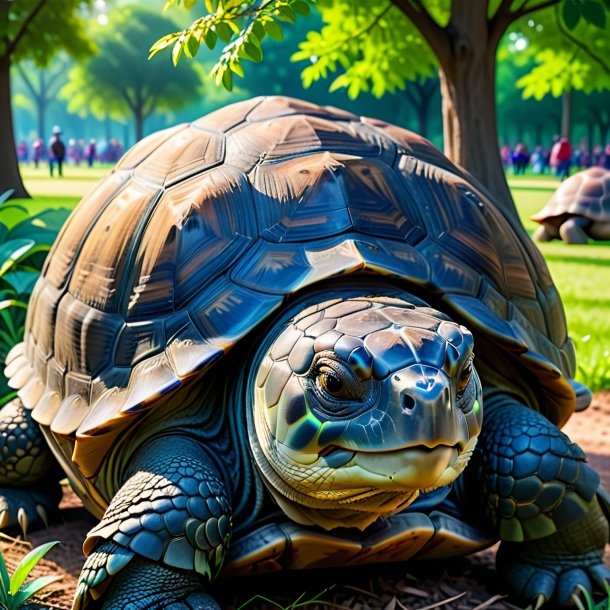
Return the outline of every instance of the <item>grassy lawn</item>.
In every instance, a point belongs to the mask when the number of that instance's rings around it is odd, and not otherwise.
[[[578,378],[595,389],[610,388],[610,242],[591,243],[585,246],[570,246],[556,241],[548,243],[539,244],[564,303],[570,334],[577,346],[579,369]],[[81,197],[93,187],[97,181],[108,173],[109,168],[76,168],[68,166],[62,179],[48,177],[46,165],[37,170],[27,167],[24,173],[26,186],[33,195],[35,199],[19,201],[33,214],[48,208],[73,208]],[[537,224],[529,220],[529,216],[543,207],[559,184],[556,178],[549,176],[520,176],[508,178],[521,217],[528,232],[532,233]]]

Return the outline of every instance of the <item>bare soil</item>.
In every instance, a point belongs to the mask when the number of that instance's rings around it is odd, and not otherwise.
[[[495,547],[468,557],[440,562],[416,562],[406,565],[380,565],[346,571],[303,572],[236,580],[222,579],[216,584],[214,593],[224,608],[233,609],[242,606],[253,609],[288,608],[304,593],[301,603],[321,594],[318,600],[306,605],[309,609],[342,608],[357,610],[431,610],[438,607],[447,610],[505,610],[511,608],[498,581],[494,568]],[[35,546],[51,540],[60,540],[61,544],[52,550],[35,571],[34,576],[53,574],[62,575],[62,580],[50,587],[44,598],[38,600],[46,608],[69,609],[83,561],[81,546],[87,532],[95,523],[71,491],[66,489],[61,507],[62,522],[53,524],[46,530],[31,532],[27,542],[1,537],[0,546],[10,572],[28,549],[29,543]],[[610,390],[595,394],[593,404],[585,412],[575,414],[563,430],[586,451],[591,464],[600,474],[605,487],[610,490]],[[605,562],[610,566],[610,547],[606,548]]]

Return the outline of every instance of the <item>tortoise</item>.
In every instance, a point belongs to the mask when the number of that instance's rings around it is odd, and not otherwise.
[[[218,608],[209,584],[218,576],[457,556],[503,541],[496,561],[513,595],[536,602],[569,603],[579,584],[589,590],[610,580],[601,558],[609,535],[604,495],[583,451],[559,430],[575,409],[587,407],[591,392],[573,380],[575,361],[561,302],[543,259],[516,219],[499,209],[483,188],[424,139],[385,122],[285,97],[262,97],[230,105],[193,122],[156,133],[135,145],[68,219],[46,261],[28,308],[25,338],[7,357],[6,374],[19,396],[2,410],[1,526],[45,521],[57,506],[59,470],[64,471],[86,507],[101,520],[84,541],[85,560],[73,608]]]
[[[602,167],[591,167],[572,176],[562,183],[542,210],[530,218],[542,224],[534,232],[534,238],[539,241],[549,241],[553,239],[561,239],[568,244],[586,244],[589,238],[596,240],[610,240],[610,171]]]

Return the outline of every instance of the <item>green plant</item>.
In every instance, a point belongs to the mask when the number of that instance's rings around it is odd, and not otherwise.
[[[63,578],[59,576],[46,576],[35,579],[28,583],[24,584],[33,569],[49,550],[55,546],[60,541],[54,541],[42,545],[30,551],[21,561],[16,568],[12,576],[9,575],[4,559],[0,552],[0,606],[6,610],[15,610],[23,606],[28,599],[52,583]]]
[[[50,209],[31,216],[27,209],[21,205],[6,203],[13,192],[10,190],[0,195],[0,362],[3,362],[10,349],[22,339],[24,327],[27,304],[45,258],[60,228],[68,214],[67,210]],[[9,391],[5,378],[0,374],[0,407],[16,395]]]
[[[575,599],[575,604],[579,610],[610,610],[610,588],[607,584],[605,587],[606,591],[606,599],[596,604],[595,603],[591,595],[582,585],[577,585],[580,591],[586,602],[586,607],[580,599]]]

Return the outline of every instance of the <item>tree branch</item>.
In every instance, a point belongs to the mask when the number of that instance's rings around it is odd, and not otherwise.
[[[605,63],[603,59],[594,53],[587,45],[576,38],[564,27],[559,14],[559,5],[557,5],[555,9],[556,22],[561,33],[571,42],[592,59],[600,66],[607,75],[610,75],[610,67]]]
[[[511,13],[512,17],[511,21],[513,21],[520,17],[554,5],[558,5],[560,0],[545,0],[538,4],[531,6],[527,7],[527,0],[516,10]]]
[[[446,62],[450,53],[450,40],[445,28],[441,27],[432,17],[422,4],[421,0],[392,0],[393,4],[397,6],[403,13],[419,30],[439,60],[440,65]]]
[[[37,92],[27,74],[21,65],[17,63],[17,69],[22,79],[25,83],[27,87],[30,91],[33,97],[38,101],[39,96]]]
[[[15,37],[10,43],[8,47],[7,55],[10,56],[14,53],[18,45],[21,40],[26,34],[29,27],[47,1],[48,0],[39,0],[37,4],[32,11],[27,17],[24,21],[19,31]]]

